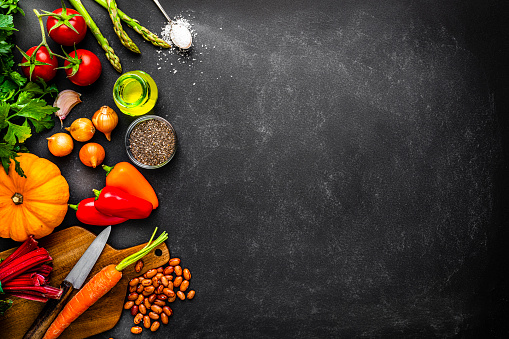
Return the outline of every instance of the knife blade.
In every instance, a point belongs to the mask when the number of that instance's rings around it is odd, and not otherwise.
[[[80,289],[96,262],[103,250],[111,232],[111,226],[108,226],[97,236],[84,253],[65,278],[60,287],[64,290],[60,299],[52,299],[48,301],[43,309],[29,329],[25,334],[23,339],[38,339],[42,338],[51,324],[69,300],[72,293],[75,289]]]

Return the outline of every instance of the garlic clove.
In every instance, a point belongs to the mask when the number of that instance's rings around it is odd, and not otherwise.
[[[59,118],[61,122],[63,128],[63,121],[67,116],[75,105],[82,102],[80,98],[81,94],[73,90],[63,90],[63,91],[59,92],[53,104],[53,107],[57,107],[60,109],[54,114]]]

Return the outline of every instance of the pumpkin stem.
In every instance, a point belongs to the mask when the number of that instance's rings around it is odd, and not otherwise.
[[[14,204],[17,205],[22,204],[23,202],[23,196],[19,193],[15,193],[11,198]]]

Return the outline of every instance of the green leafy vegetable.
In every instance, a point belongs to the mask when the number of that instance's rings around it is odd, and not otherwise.
[[[0,315],[3,315],[5,311],[6,311],[11,307],[13,302],[9,299],[5,300],[0,299]]]
[[[9,159],[14,159],[16,164],[16,170],[20,176],[25,176],[15,159],[17,153],[25,149],[19,146],[25,142],[33,134],[32,127],[37,134],[45,129],[53,128],[54,124],[53,115],[58,109],[47,104],[41,96],[58,92],[55,86],[40,85],[30,82],[24,87],[14,92],[10,91],[4,98],[0,97],[0,159],[7,174],[10,162]]]
[[[0,7],[2,11],[2,12],[6,12],[3,14],[9,15],[18,13],[18,12],[24,15],[24,13],[22,9],[18,6],[18,1],[20,0],[1,0],[0,3]]]
[[[58,109],[47,104],[43,97],[48,94],[52,95],[59,92],[55,85],[48,85],[42,81],[38,82],[27,82],[27,79],[13,69],[14,65],[13,53],[14,45],[11,40],[11,36],[16,30],[13,23],[13,14],[20,13],[24,15],[22,9],[18,7],[18,0],[0,0],[0,161],[7,174],[11,159],[15,160],[15,171],[21,176],[25,176],[16,158],[19,152],[28,152],[27,148],[22,144],[33,135],[33,129],[38,133],[55,125],[52,116]]]

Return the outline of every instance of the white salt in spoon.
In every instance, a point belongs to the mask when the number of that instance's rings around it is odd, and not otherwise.
[[[189,49],[192,44],[192,37],[191,33],[188,28],[181,24],[174,22],[168,15],[162,7],[158,0],[153,0],[158,7],[171,25],[170,38],[175,45],[181,49]]]

